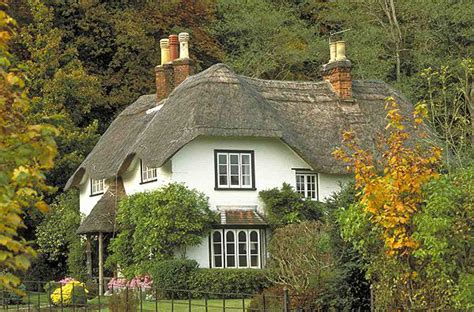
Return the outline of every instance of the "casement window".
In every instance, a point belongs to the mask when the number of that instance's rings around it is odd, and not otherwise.
[[[255,189],[255,179],[254,156],[254,151],[235,151],[215,150],[215,177],[216,189],[223,190],[229,189],[232,190]]]
[[[145,183],[157,181],[157,168],[150,167],[144,166],[142,161],[140,161],[141,175],[141,183]]]
[[[309,198],[313,200],[319,200],[318,187],[318,178],[317,174],[313,173],[305,172],[296,172],[296,191],[302,195],[306,198]]]
[[[91,179],[91,196],[99,195],[104,193],[105,183],[105,179]]]
[[[231,230],[216,230],[212,232],[211,239],[211,245],[212,267],[217,268],[261,268],[260,247],[260,234],[259,230],[253,229],[233,229]]]

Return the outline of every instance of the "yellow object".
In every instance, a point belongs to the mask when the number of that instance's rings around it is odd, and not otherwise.
[[[165,64],[170,62],[169,43],[169,39],[162,39],[160,40],[161,56],[161,65]]]
[[[55,289],[51,295],[52,304],[57,305],[64,305],[70,305],[74,303],[80,303],[81,300],[87,300],[86,295],[89,292],[86,288],[85,284],[78,281],[71,281]],[[74,291],[74,301],[73,298],[73,289]]]

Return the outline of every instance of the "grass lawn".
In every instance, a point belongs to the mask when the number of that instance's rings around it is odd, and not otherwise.
[[[16,305],[8,305],[8,311],[37,311],[38,302],[40,303],[42,312],[51,311],[61,311],[61,308],[52,306],[50,310],[48,303],[48,299],[46,294],[30,293],[29,300],[30,309],[28,309],[28,296],[23,299],[24,304]],[[189,304],[188,300],[176,300],[172,301],[168,299],[158,300],[158,311],[163,312],[173,311],[178,312],[189,312]],[[244,311],[242,299],[225,299],[225,311]],[[99,311],[98,299],[97,297],[88,301],[88,308],[78,308],[64,307],[63,311],[67,312],[74,311]],[[207,311],[211,312],[224,311],[224,303],[222,299],[209,299],[207,302]],[[206,311],[204,299],[193,299],[191,302],[191,311],[202,312]],[[142,310],[140,310],[140,304],[137,311],[150,312],[155,312],[155,301],[144,300],[142,303]],[[109,297],[100,297],[101,306],[100,311],[108,311],[107,304]],[[0,306],[0,311],[7,311],[6,307]],[[247,306],[251,299],[245,299],[245,306]]]

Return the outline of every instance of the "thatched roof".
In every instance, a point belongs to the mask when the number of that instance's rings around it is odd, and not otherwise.
[[[86,171],[91,178],[108,178],[120,174],[128,165],[135,154],[149,166],[160,167],[186,144],[200,136],[239,137],[261,137],[278,138],[285,142],[318,172],[340,174],[346,172],[343,165],[334,159],[331,153],[339,144],[342,131],[352,128],[362,135],[367,145],[372,145],[374,134],[383,128],[385,122],[384,99],[392,95],[399,103],[403,112],[407,113],[412,111],[412,106],[406,98],[386,83],[375,81],[353,81],[353,101],[340,100],[333,91],[329,82],[309,82],[279,81],[254,79],[236,74],[224,64],[217,64],[200,73],[189,77],[163,101],[156,103],[154,95],[142,96],[120,114],[67,183],[66,188],[77,185]],[[149,109],[163,104],[162,109]]]
[[[88,216],[84,220],[76,231],[77,234],[94,234],[102,232],[103,233],[111,233],[115,231],[115,220],[116,208],[118,201],[126,195],[122,179],[119,177],[111,179],[107,190],[95,205]]]

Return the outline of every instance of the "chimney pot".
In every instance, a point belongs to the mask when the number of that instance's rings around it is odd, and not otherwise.
[[[183,33],[179,33],[179,42],[180,46],[179,57],[181,59],[189,58],[189,34],[185,32],[181,32]]]
[[[336,49],[336,61],[346,60],[345,47],[345,42],[343,41],[337,41],[336,43],[335,41]]]
[[[336,42],[330,42],[330,58],[329,63],[331,63],[336,61]]]
[[[170,59],[169,40],[167,39],[162,39],[160,40],[161,56],[161,65],[163,65],[167,63],[169,63]]]
[[[178,58],[178,45],[179,47],[178,35],[173,34],[168,37],[169,43],[169,59],[171,62]]]

